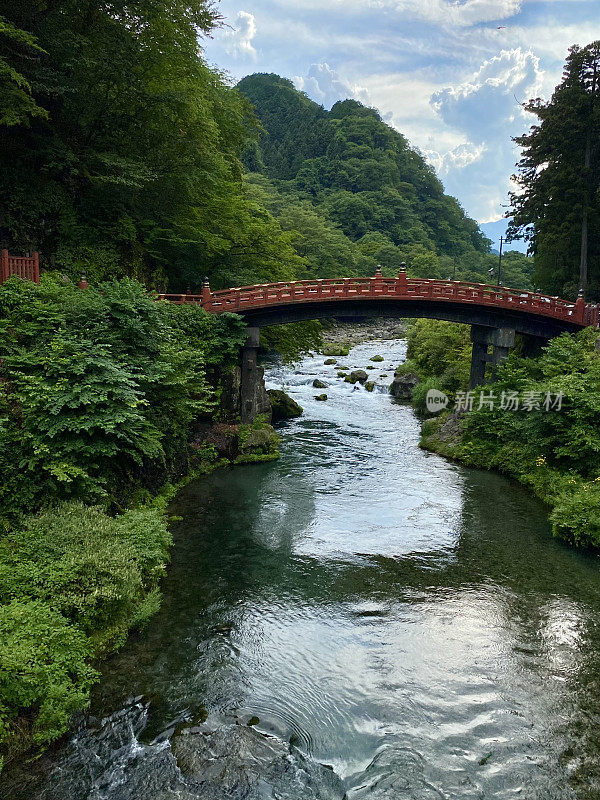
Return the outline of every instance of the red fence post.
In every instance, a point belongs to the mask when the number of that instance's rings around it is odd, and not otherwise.
[[[9,254],[7,249],[2,249],[0,257],[0,284],[5,282],[9,276]]]
[[[584,320],[585,309],[586,305],[583,290],[580,288],[578,295],[575,305],[575,316],[578,322],[584,323]]]
[[[208,277],[205,277],[202,285],[201,298],[201,302],[202,308],[206,310],[210,310],[212,303],[212,296]]]
[[[39,266],[39,252],[35,251],[32,255],[33,259],[33,274],[32,279],[34,282],[39,284],[40,279]]]
[[[396,284],[396,289],[397,293],[403,295],[407,293],[407,284],[406,263],[402,262],[400,266],[398,277]]]

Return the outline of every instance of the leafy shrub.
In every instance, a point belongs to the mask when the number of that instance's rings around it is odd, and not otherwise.
[[[441,383],[436,377],[430,377],[416,385],[413,390],[412,399],[413,405],[417,412],[421,414],[427,414],[428,412],[426,402],[427,393],[433,389],[441,391]]]
[[[413,364],[416,372],[424,378],[437,377],[439,382],[436,388],[452,393],[468,385],[470,372],[471,346],[468,326],[435,320],[420,319],[408,328],[407,335],[408,342],[407,357]]]
[[[196,306],[178,306],[153,300],[135,280],[112,281],[84,291],[47,277],[37,286],[13,278],[0,288],[0,518],[13,521],[23,510],[39,508],[44,502],[77,499],[123,505],[150,463],[166,470],[167,462],[184,451],[191,421],[215,408],[217,376],[213,372],[220,366],[231,363],[245,337],[243,321],[233,315],[211,316]],[[205,365],[211,370],[212,386],[205,373]]]
[[[572,492],[562,494],[559,498],[550,517],[555,533],[576,545],[600,548],[600,485],[596,483],[584,483],[578,485]]]
[[[90,636],[97,652],[113,648],[121,642],[134,621],[140,624],[140,605],[148,593],[155,590],[163,573],[171,539],[161,515],[153,509],[131,510],[116,518],[107,517],[100,509],[71,504],[48,510],[26,520],[23,529],[13,533],[0,540],[0,601],[6,603],[12,600],[45,602]],[[147,612],[152,614],[152,602]]]
[[[65,619],[62,615],[41,601],[36,600],[27,602],[14,601],[0,607],[0,744],[5,743],[10,736],[12,726],[19,713],[25,709],[36,710],[30,732],[35,743],[42,744],[49,742],[66,731],[72,713],[87,706],[90,688],[97,675],[87,662],[92,654],[92,648],[84,633]]]

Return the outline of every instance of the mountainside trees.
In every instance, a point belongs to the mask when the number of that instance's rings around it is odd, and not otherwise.
[[[512,207],[514,215],[513,234],[520,234],[529,240],[536,257],[536,283],[551,293],[574,297],[579,289],[587,290],[589,296],[598,297],[600,292],[600,40],[582,48],[575,46],[570,49],[561,83],[547,104],[536,98],[524,106],[540,120],[528,133],[515,140],[524,149],[517,176],[520,191],[512,195]]]
[[[298,258],[275,222],[246,197],[238,155],[255,122],[247,101],[202,61],[197,38],[217,22],[209,3],[147,0],[78,3],[73,0],[57,0],[51,3],[0,0],[0,241],[14,251],[40,249],[46,267],[56,267],[76,279],[83,271],[93,280],[126,274],[143,278],[149,283],[197,287],[205,273],[229,282],[291,277]]]
[[[237,88],[251,101],[264,130],[259,141],[248,141],[242,156],[256,194],[285,230],[293,233],[292,245],[306,263],[299,273],[302,277],[371,274],[379,263],[386,274],[394,274],[403,260],[407,262],[410,275],[493,282],[498,260],[490,252],[490,243],[473,220],[468,218],[455,198],[446,195],[433,170],[401,134],[383,122],[377,112],[352,99],[339,102],[328,112],[297,90],[289,80],[273,74],[255,74],[242,79]],[[532,288],[533,259],[511,252],[504,275],[505,282],[522,289]]]
[[[409,146],[405,137],[384,123],[377,112],[353,100],[338,101],[329,113],[296,90],[291,82],[278,76],[258,74],[242,79],[237,88],[252,101],[266,134],[261,140],[259,155],[253,149],[246,160],[247,167],[262,172],[272,179],[291,182],[293,189],[312,201],[318,211],[334,222],[349,239],[358,242],[366,235],[376,232],[383,234],[382,244],[401,248],[406,261],[424,251],[457,257],[472,252],[488,253],[490,244],[473,220],[468,218],[455,199],[444,194],[443,187],[423,157]],[[370,255],[377,260],[378,251],[370,247]]]

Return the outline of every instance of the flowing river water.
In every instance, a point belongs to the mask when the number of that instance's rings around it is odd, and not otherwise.
[[[173,504],[175,549],[164,587],[164,605],[147,629],[107,663],[91,711],[67,744],[34,766],[7,772],[0,794],[11,800],[215,800],[230,798],[425,800],[600,798],[600,562],[597,556],[576,552],[552,538],[545,509],[522,488],[496,475],[462,468],[418,449],[419,423],[410,407],[394,403],[387,392],[394,366],[404,358],[404,341],[361,344],[338,362],[363,369],[377,353],[386,359],[370,373],[378,383],[373,394],[344,382],[322,356],[306,358],[296,369],[274,366],[267,375],[270,387],[287,389],[305,408],[304,416],[281,426],[282,458],[274,463],[223,470],[184,489]],[[329,385],[326,390],[311,387],[315,377]],[[327,403],[313,399],[325,390]]]

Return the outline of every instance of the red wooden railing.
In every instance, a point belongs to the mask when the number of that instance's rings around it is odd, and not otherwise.
[[[0,251],[0,284],[4,283],[10,276],[15,275],[23,279],[39,283],[39,255],[36,251],[30,256],[21,257],[9,255],[8,249]]]
[[[599,317],[599,306],[594,304],[588,304],[581,298],[574,302],[531,292],[520,292],[499,286],[430,279],[408,278],[402,271],[397,278],[385,278],[379,275],[369,278],[347,278],[283,282],[228,289],[211,292],[206,282],[201,294],[161,294],[158,298],[177,303],[197,303],[212,313],[239,312],[291,304],[356,299],[376,299],[381,301],[399,299],[410,301],[430,300],[437,302],[501,308],[510,311],[526,312],[567,322],[582,327],[593,325],[598,327]]]

